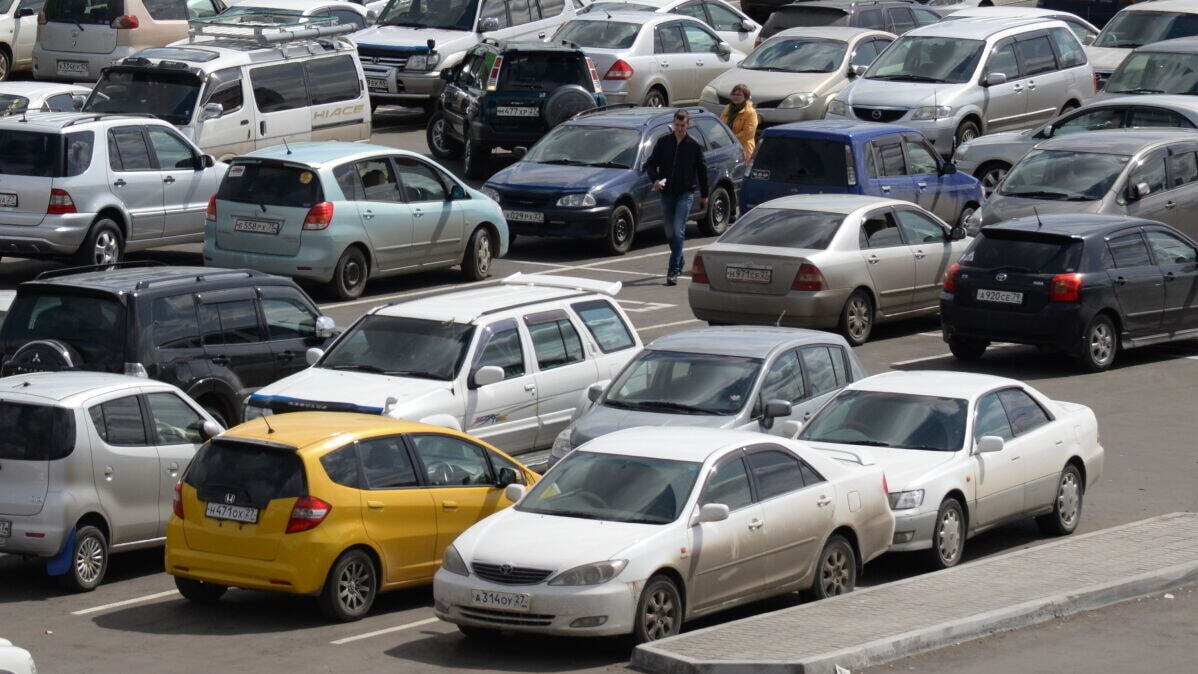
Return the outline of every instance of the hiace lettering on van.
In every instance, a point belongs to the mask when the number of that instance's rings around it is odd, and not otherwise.
[[[365,103],[358,103],[349,105],[323,109],[314,111],[312,118],[313,124],[323,121],[338,120],[353,116],[361,116],[365,109]]]

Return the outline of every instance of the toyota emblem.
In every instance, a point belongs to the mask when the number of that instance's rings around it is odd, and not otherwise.
[[[874,110],[871,114],[872,118],[876,120],[880,120],[882,116],[882,112],[879,110]]]
[[[995,278],[996,280],[1001,282],[1006,280],[1008,276],[1005,272],[1001,272],[997,274],[996,274]]]
[[[500,566],[500,571],[504,576],[512,574],[513,569],[512,565],[506,563]]]
[[[235,495],[232,493],[226,493],[224,497],[225,504],[230,504],[234,503],[235,499]]]

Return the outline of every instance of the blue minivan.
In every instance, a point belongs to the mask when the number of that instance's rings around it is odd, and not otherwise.
[[[636,232],[663,225],[660,196],[654,192],[644,167],[657,140],[669,132],[674,109],[612,106],[581,113],[554,128],[523,155],[522,160],[494,174],[480,190],[500,204],[512,235],[601,239],[608,254],[621,255],[630,250]],[[701,108],[688,108],[691,121],[690,134],[705,150],[704,154],[708,169],[709,200],[705,211],[695,198],[692,215],[705,235],[717,235],[727,229],[737,205],[737,191],[745,175],[746,158],[742,147],[719,117]]]
[[[741,193],[742,212],[769,200],[793,194],[845,193],[895,198],[916,203],[949,224],[960,224],[981,205],[983,198],[979,182],[969,175],[957,172],[954,164],[942,158],[918,130],[900,125],[866,122],[852,122],[821,120],[778,125],[765,131],[752,160]]]

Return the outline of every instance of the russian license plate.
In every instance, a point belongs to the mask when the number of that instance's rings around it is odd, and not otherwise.
[[[1012,304],[1021,304],[1023,299],[1023,293],[1019,292],[1003,291],[984,289],[977,289],[976,298],[981,301],[985,301]]]
[[[471,589],[472,605],[495,608],[512,611],[526,612],[530,610],[530,594],[497,592],[486,590]]]
[[[265,221],[237,218],[234,222],[234,231],[276,235],[279,231],[280,223],[276,221]]]
[[[256,508],[213,502],[208,502],[206,509],[206,516],[214,519],[227,520],[245,523],[257,523],[260,510]]]
[[[772,279],[772,268],[765,267],[759,268],[728,266],[726,269],[726,279],[729,281],[768,284]]]
[[[0,206],[14,207],[18,206],[18,195],[14,193],[0,193]]]
[[[7,520],[0,520],[0,538],[7,538],[11,536],[11,521]]]
[[[499,106],[496,113],[500,116],[536,117],[540,114],[539,108],[530,106]]]
[[[504,210],[504,215],[506,220],[513,222],[544,223],[545,218],[544,213],[540,212],[518,211]]]
[[[57,60],[57,72],[61,74],[79,74],[88,75],[88,62],[84,61],[69,61]]]
[[[377,89],[385,91],[388,87],[388,82],[386,79],[374,78],[366,78],[367,86],[370,89]]]

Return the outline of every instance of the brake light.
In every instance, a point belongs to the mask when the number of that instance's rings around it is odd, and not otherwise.
[[[586,62],[593,86],[594,93],[601,93],[601,86],[596,66],[591,58],[587,57]]]
[[[139,21],[137,17],[132,15],[124,15],[114,18],[110,24],[110,27],[117,29],[135,29],[139,27]]]
[[[823,290],[825,286],[825,282],[821,272],[815,265],[808,263],[803,263],[796,274],[791,289],[801,291],[816,291]]]
[[[953,263],[946,271],[943,279],[942,286],[943,291],[951,293],[956,291],[956,284],[959,267],[958,263]]]
[[[763,40],[763,39],[759,37],[755,40],[754,45],[754,49],[762,44]]]
[[[852,150],[850,144],[845,144],[844,148],[846,172],[847,176],[847,184],[850,186],[857,186],[857,175]]]
[[[174,493],[173,500],[173,514],[180,519],[184,519],[184,511],[181,496],[181,489],[182,481],[177,481],[173,489]]]
[[[37,16],[37,23],[40,25],[47,25],[48,21],[45,11],[40,11]]]
[[[52,189],[50,193],[50,198],[47,207],[46,214],[73,214],[77,212],[75,205],[70,195],[67,191],[60,189]]]
[[[883,490],[885,494],[889,494],[888,483],[886,475],[885,476],[885,472],[882,477],[882,484]]]
[[[330,202],[321,202],[311,207],[303,223],[303,230],[321,230],[325,229],[330,225],[334,212],[334,205]]]
[[[1100,76],[1095,70],[1092,74],[1094,89],[1096,93],[1102,89]]]
[[[216,222],[217,218],[216,201],[216,195],[212,194],[208,203],[206,213],[206,222]]]
[[[327,516],[331,510],[332,505],[318,498],[310,496],[302,496],[297,499],[290,516],[285,533],[295,533],[310,530],[319,525]]]
[[[491,70],[488,76],[487,87],[487,91],[493,91],[496,89],[503,59],[503,56],[496,56]]]
[[[605,80],[627,80],[632,78],[634,74],[634,69],[630,64],[622,59],[618,59],[608,70],[604,77]]]
[[[695,255],[693,261],[691,275],[691,283],[697,283],[708,284],[709,282],[702,257],[699,255]]]
[[[1050,301],[1057,302],[1076,302],[1080,300],[1080,292],[1082,285],[1082,274],[1074,273],[1054,275],[1051,281],[1051,290]]]

